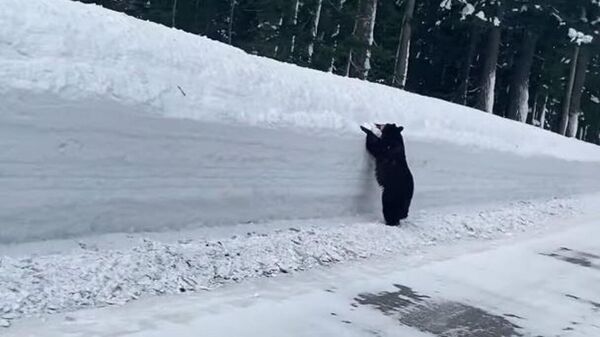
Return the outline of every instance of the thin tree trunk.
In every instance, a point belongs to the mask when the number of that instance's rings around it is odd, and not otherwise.
[[[544,129],[545,127],[547,107],[548,97],[548,93],[545,93],[543,103],[541,109],[539,120],[540,126],[540,128]]]
[[[578,130],[580,112],[576,112],[574,113],[569,113],[568,121],[568,125],[565,136],[572,138],[575,137]]]
[[[507,117],[525,123],[527,120],[529,109],[529,79],[537,42],[538,36],[530,31],[524,31],[520,49],[518,53],[509,93],[509,101]]]
[[[199,12],[200,0],[196,0],[195,2],[194,11],[194,28],[197,34],[201,33],[200,32],[199,21]]]
[[[463,105],[467,105],[468,95],[469,82],[471,67],[476,51],[477,43],[479,40],[480,32],[476,24],[472,24],[469,40],[469,44],[465,58],[460,70],[459,77],[459,86],[457,98],[455,102]]]
[[[290,62],[293,58],[293,54],[295,50],[298,14],[301,2],[301,0],[295,0],[285,3],[290,5],[286,6],[283,13],[279,31],[278,59],[285,62]]]
[[[531,124],[534,124],[534,120],[535,122],[538,118],[538,108],[539,94],[536,90],[536,94],[534,95],[532,109],[532,113]]]
[[[581,99],[584,87],[588,65],[591,59],[591,52],[589,47],[581,47],[578,58],[575,77],[573,85],[572,97],[569,112],[569,126],[567,129],[567,137],[575,137],[578,129],[579,118],[581,114]]]
[[[172,4],[172,8],[171,27],[174,28],[175,28],[176,24],[176,20],[177,4],[178,0],[173,0]]]
[[[488,42],[486,48],[485,57],[481,77],[477,103],[476,108],[489,113],[493,113],[496,77],[496,71],[501,38],[501,30],[499,26],[491,26],[487,35]]]
[[[337,39],[335,39],[333,45],[333,47],[331,59],[330,63],[329,72],[333,72],[335,68],[335,65],[336,55],[338,43]],[[336,25],[336,29],[332,35],[332,37],[336,37],[340,34],[341,28],[341,24],[339,23]],[[343,9],[344,4],[346,0],[339,0],[338,5],[338,10],[341,12]],[[348,75],[349,70],[347,70],[345,76],[349,76]]]
[[[355,22],[354,37],[360,47],[350,53],[349,67],[350,65],[349,75],[363,80],[367,79],[370,68],[371,47],[373,43],[373,38],[375,22],[376,18],[377,0],[360,0],[358,14]]]
[[[393,85],[403,89],[405,88],[406,84],[410,53],[410,47],[412,32],[412,23],[415,5],[415,0],[407,0],[402,22],[402,28],[396,53],[393,80]]]
[[[576,135],[578,129],[579,119],[579,113],[574,113],[576,114],[569,114],[568,123],[568,127],[566,132],[566,136],[570,138],[574,138]]]
[[[345,77],[349,77],[351,72],[353,56],[353,51],[354,50],[350,49],[348,57],[346,66],[344,71],[344,75]]]
[[[333,73],[335,69],[335,56],[337,49],[337,41],[334,41],[334,44],[332,50],[332,56],[330,62],[330,64],[328,70],[331,73]]]
[[[231,45],[232,43],[233,23],[234,22],[235,8],[237,4],[237,0],[230,0],[230,10],[229,14],[228,31],[228,44]]]
[[[308,46],[308,64],[312,63],[312,60],[314,52],[314,45],[317,38],[318,32],[318,28],[320,20],[322,8],[322,4],[323,0],[317,0],[317,6],[316,8],[314,17],[311,28],[311,39]]]
[[[575,77],[577,65],[578,60],[580,51],[580,46],[576,44],[571,62],[570,73],[562,106],[561,119],[559,127],[559,134],[566,135],[572,96]]]
[[[293,30],[291,38],[290,47],[290,56],[291,58],[295,50],[296,38],[296,29],[298,21],[298,17],[300,5],[300,0],[295,0],[294,8],[292,16],[292,25],[291,29]]]
[[[277,39],[277,42],[275,46],[274,47],[273,58],[277,58],[279,53],[280,48],[279,45],[281,41],[281,39]],[[277,23],[277,33],[280,34],[281,34],[281,28],[283,25],[283,13],[282,13],[279,18],[278,22]]]

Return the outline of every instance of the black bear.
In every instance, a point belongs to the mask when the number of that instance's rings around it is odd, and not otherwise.
[[[404,141],[401,133],[404,128],[391,124],[380,125],[376,124],[377,128],[382,131],[380,138],[370,130],[362,126],[361,129],[367,134],[366,143],[366,147],[369,153],[375,158],[376,164],[376,180],[383,190],[382,195],[382,206],[385,223],[390,226],[398,226],[400,220],[407,218],[414,191],[414,181],[406,159]]]

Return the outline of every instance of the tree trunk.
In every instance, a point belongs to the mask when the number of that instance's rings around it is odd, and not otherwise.
[[[547,107],[548,97],[548,93],[545,93],[543,102],[540,113],[539,122],[540,124],[540,128],[544,129],[545,127],[546,117]]]
[[[317,6],[315,12],[314,18],[312,22],[311,31],[311,39],[308,46],[308,64],[312,63],[312,59],[314,51],[314,45],[317,38],[318,32],[318,28],[320,20],[322,8],[322,4],[323,0],[317,0]]]
[[[496,77],[496,71],[501,38],[501,30],[499,26],[491,26],[487,35],[487,41],[485,56],[481,74],[480,85],[476,107],[476,108],[489,113],[493,113]]]
[[[228,44],[231,45],[232,43],[233,23],[234,22],[235,8],[237,4],[237,0],[230,0],[230,10],[229,14],[228,33]]]
[[[200,0],[196,0],[195,2],[194,11],[194,29],[196,34],[199,34],[201,31],[199,24],[199,12]]]
[[[353,36],[357,43],[360,47],[355,48],[350,54],[349,67],[349,75],[363,80],[367,79],[370,68],[371,47],[373,43],[373,38],[375,22],[376,18],[377,0],[360,0]]]
[[[290,43],[290,52],[289,50],[290,57],[292,56],[295,50],[296,38],[296,29],[298,21],[298,16],[300,5],[300,0],[295,0],[294,8],[293,11],[292,16],[291,27],[289,27],[293,30]]]
[[[332,53],[329,70],[332,74],[335,68],[335,64],[337,49],[338,43],[337,39],[334,39]],[[337,37],[340,33],[341,29],[341,24],[337,22],[336,28],[334,32],[331,36],[333,37]],[[346,0],[339,0],[337,6],[339,12],[341,12],[343,9],[344,4]],[[348,74],[346,71],[346,76],[348,76]]]
[[[537,91],[533,99],[531,124],[534,124],[534,121],[538,120],[538,108],[539,94]]]
[[[472,24],[469,40],[469,44],[465,58],[460,70],[459,75],[459,86],[457,96],[455,102],[463,105],[467,105],[468,95],[469,82],[471,67],[476,51],[477,43],[479,40],[480,33],[478,27],[474,24]]]
[[[562,107],[561,119],[558,132],[562,135],[566,135],[567,128],[568,124],[569,114],[573,90],[576,71],[580,50],[580,46],[576,44],[571,62],[570,73],[566,88],[565,95],[563,102]]]
[[[589,47],[581,47],[579,52],[573,86],[571,102],[569,112],[569,126],[566,135],[568,137],[575,137],[578,129],[579,117],[581,114],[581,99],[584,87],[588,65],[591,59],[591,52]]]
[[[278,24],[279,29],[278,34],[277,59],[286,62],[292,61],[294,50],[295,52],[296,37],[297,21],[300,4],[300,0],[294,0],[289,2],[285,2],[286,5],[281,15],[280,21]]]
[[[509,93],[509,101],[507,115],[510,118],[525,123],[529,112],[529,79],[536,48],[537,35],[530,31],[524,31],[520,49],[518,53]]]
[[[179,0],[173,0],[172,4],[171,27],[174,28],[175,28],[176,24],[176,19],[177,5],[177,1]]]
[[[347,62],[345,69],[344,74],[345,77],[349,77],[351,73],[353,58],[353,51],[354,50],[350,49]]]
[[[566,132],[566,136],[572,138],[576,136],[578,130],[579,118],[579,113],[570,113],[568,119],[568,127]]]
[[[404,89],[406,84],[410,53],[410,46],[412,31],[412,22],[416,0],[407,0],[405,6],[402,24],[402,29],[396,54],[393,78],[393,84],[399,88]]]
[[[580,140],[583,140],[583,135],[584,127],[580,125],[579,124],[576,134],[576,138]]]
[[[281,39],[277,39],[277,41],[274,47],[273,54],[273,58],[277,58],[279,53],[280,48],[279,44],[281,43]],[[281,34],[281,30],[283,25],[283,13],[281,13],[278,21],[276,27],[277,25],[277,30],[278,34]]]

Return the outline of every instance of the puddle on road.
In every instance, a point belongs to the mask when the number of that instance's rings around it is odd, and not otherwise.
[[[591,306],[592,310],[596,312],[600,311],[600,303],[590,300],[580,298],[580,297],[570,294],[565,294],[565,296],[572,299],[585,304]]]
[[[555,258],[559,260],[567,262],[583,267],[596,269],[600,270],[600,256],[586,252],[571,249],[564,247],[562,247],[550,253],[539,253],[542,255]]]
[[[402,324],[441,337],[502,337],[523,336],[517,331],[520,327],[512,323],[502,315],[494,315],[479,308],[458,302],[432,298],[426,295],[419,294],[410,288],[402,285],[393,285],[399,290],[389,292],[359,294],[355,299],[358,304],[370,306],[389,316],[397,317]]]

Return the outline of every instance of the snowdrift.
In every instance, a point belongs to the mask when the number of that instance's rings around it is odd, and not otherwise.
[[[163,116],[185,118],[223,123],[237,122],[246,125],[303,128],[315,130],[359,133],[357,125],[366,121],[394,121],[405,125],[409,136],[421,140],[435,140],[525,154],[540,154],[575,160],[600,161],[600,148],[525,125],[439,100],[420,96],[384,86],[332,75],[249,55],[238,49],[204,38],[136,19],[92,5],[85,5],[65,0],[6,0],[0,16],[0,94],[5,95],[17,91],[52,93],[69,100],[108,99],[134,105],[142,105]]]
[[[270,276],[367,258],[387,258],[459,240],[487,240],[511,237],[548,226],[548,223],[563,221],[569,216],[581,216],[596,207],[589,207],[599,200],[597,196],[592,198],[540,201],[536,204],[526,203],[513,203],[471,212],[455,209],[454,214],[419,212],[414,224],[400,228],[383,226],[372,223],[351,223],[324,228],[316,226],[297,226],[271,231],[252,231],[237,235],[207,239],[192,239],[167,242],[137,237],[130,240],[130,247],[122,249],[108,249],[88,240],[78,241],[79,247],[56,254],[35,254],[16,257],[5,256],[0,265],[0,300],[11,305],[0,306],[0,324],[4,316],[6,325],[10,325],[10,320],[26,316],[57,313],[85,308],[123,304],[143,297],[212,289],[230,283],[263,276]]]

